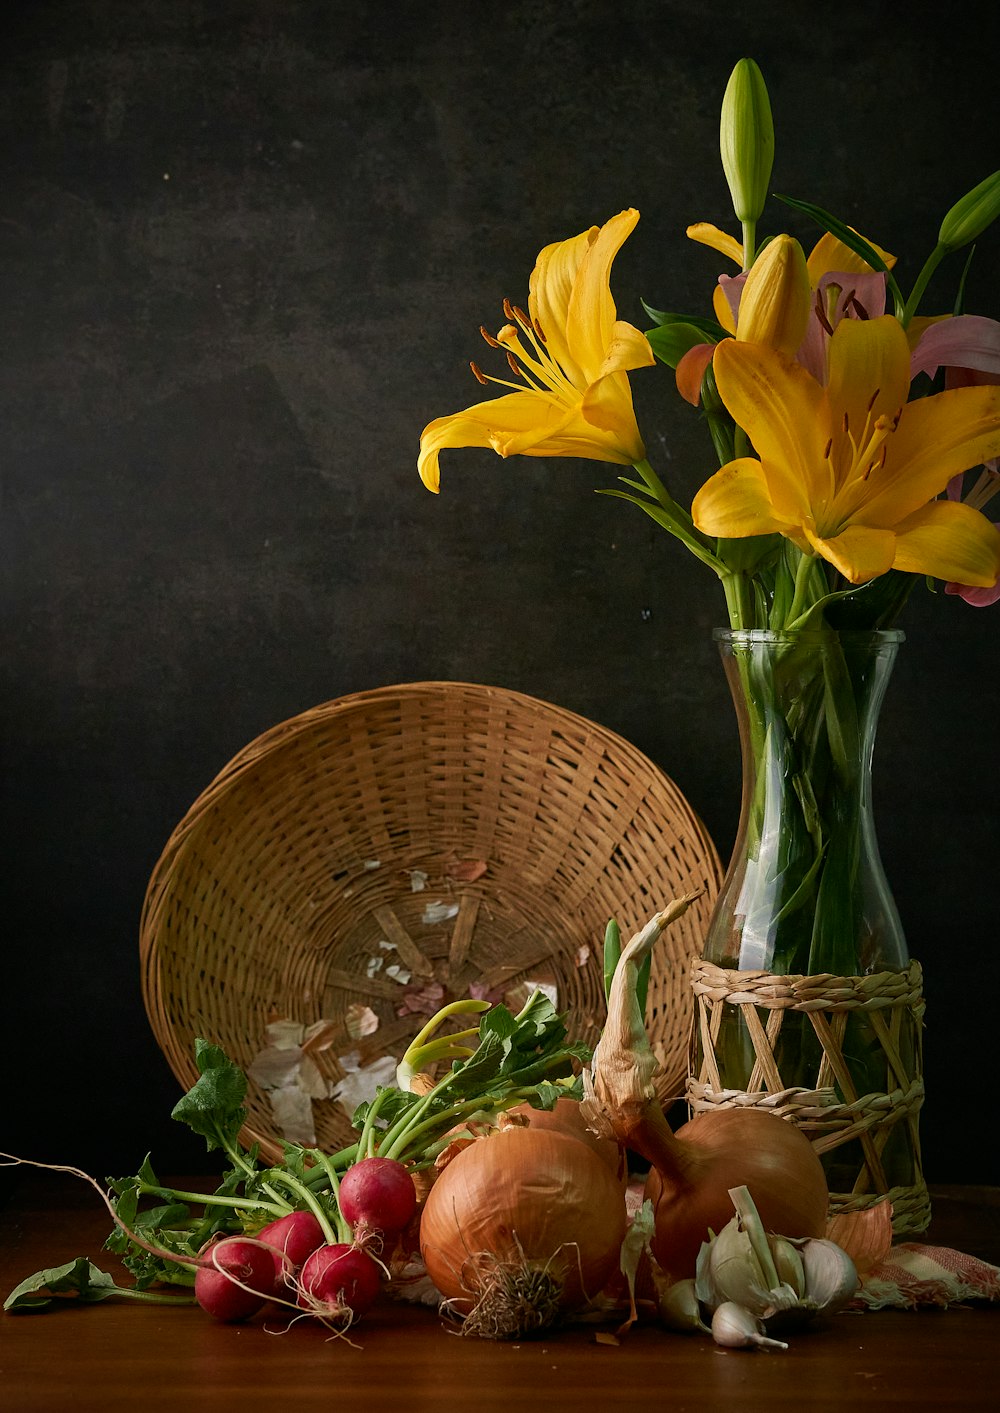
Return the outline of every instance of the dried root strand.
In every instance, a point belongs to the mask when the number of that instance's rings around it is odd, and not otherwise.
[[[465,1336],[498,1340],[529,1337],[551,1327],[559,1318],[565,1271],[558,1252],[542,1265],[528,1261],[518,1243],[519,1254],[513,1258],[504,1258],[488,1252],[473,1252],[463,1266],[463,1285],[469,1292],[469,1297],[457,1297],[444,1301],[441,1310],[462,1320],[457,1332]]]

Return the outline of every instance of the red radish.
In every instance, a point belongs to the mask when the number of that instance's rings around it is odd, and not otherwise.
[[[285,1282],[285,1277],[298,1269],[309,1254],[324,1244],[326,1237],[316,1216],[309,1209],[293,1212],[268,1224],[257,1233],[257,1239],[274,1248],[274,1265],[276,1282],[280,1285]]]
[[[298,1275],[298,1304],[321,1318],[348,1325],[370,1307],[378,1294],[380,1283],[379,1269],[369,1255],[358,1246],[339,1243],[320,1247],[307,1256]]]
[[[341,1213],[360,1239],[372,1231],[393,1237],[403,1231],[416,1209],[416,1192],[410,1172],[402,1163],[383,1157],[368,1157],[353,1164],[340,1181],[338,1198]]]
[[[196,1272],[194,1287],[196,1301],[213,1318],[226,1322],[242,1321],[253,1315],[273,1293],[275,1277],[273,1252],[253,1241],[235,1237],[220,1240],[209,1245],[201,1254],[202,1264]]]

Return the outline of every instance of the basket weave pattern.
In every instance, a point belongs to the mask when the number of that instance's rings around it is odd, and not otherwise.
[[[661,1066],[660,1097],[673,1098],[682,1091],[692,1014],[689,962],[699,952],[722,871],[712,842],[674,783],[628,742],[582,717],[519,693],[471,684],[432,682],[382,688],[337,699],[276,726],[242,750],[205,790],[173,831],[149,883],[142,917],[140,945],[143,994],[153,1031],[181,1085],[194,1083],[194,1037],[217,1042],[246,1070],[266,1044],[265,1025],[279,1016],[307,1026],[328,1021],[333,1043],[313,1057],[325,1083],[336,1084],[350,1051],[363,1066],[382,1056],[398,1056],[436,1008],[470,990],[517,1005],[535,982],[552,987],[574,1038],[594,1044],[603,1018],[602,941],[607,918],[616,917],[626,938],[676,894],[701,889],[701,897],[663,939],[650,979],[648,1025]],[[346,1109],[327,1097],[313,1104],[317,1141],[330,1151],[354,1139]],[[280,1136],[266,1095],[251,1084],[245,1138],[276,1154]],[[364,1007],[378,1028],[359,1036],[351,1031],[351,1015]],[[377,964],[392,956],[396,976]]]
[[[864,1209],[886,1195],[893,1205],[893,1230],[898,1234],[923,1231],[929,1223],[930,1203],[920,1167],[917,1117],[924,1098],[922,1067],[922,972],[916,961],[904,972],[883,972],[865,976],[787,975],[727,970],[698,958],[692,965],[692,987],[696,1000],[700,1063],[688,1082],[688,1102],[695,1113],[718,1107],[755,1106],[792,1120],[807,1133],[821,1156],[857,1139],[864,1157],[852,1191],[831,1193],[831,1214]],[[882,1051],[893,1086],[887,1093],[858,1094],[842,1049],[849,1013],[862,1011]],[[821,1045],[821,1056],[813,1087],[791,1086],[783,1080],[775,1052],[786,1016],[795,1012],[806,1014]],[[755,1055],[754,1066],[744,1092],[722,1088],[716,1048],[725,1006],[738,1006]],[[913,1184],[890,1186],[881,1157],[891,1132],[898,1122],[910,1125],[916,1168]]]

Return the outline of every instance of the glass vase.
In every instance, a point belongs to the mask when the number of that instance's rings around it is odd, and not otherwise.
[[[924,1230],[930,1209],[921,1171],[917,1115],[923,1099],[921,1036],[923,1007],[919,966],[910,960],[897,908],[880,859],[872,805],[872,758],[880,709],[902,635],[899,631],[843,632],[821,629],[786,632],[719,630],[716,634],[738,718],[743,762],[742,808],[733,856],[709,925],[703,956],[693,969],[698,1024],[687,1100],[695,1112],[718,1106],[759,1105],[799,1124],[813,1141],[826,1167],[833,1213],[855,1210],[889,1198],[897,1232]]]

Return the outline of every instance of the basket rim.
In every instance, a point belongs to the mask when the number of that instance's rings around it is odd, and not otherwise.
[[[540,709],[548,720],[560,721],[614,746],[619,757],[640,762],[677,797],[689,820],[717,888],[721,884],[724,870],[715,844],[700,816],[671,776],[632,742],[610,728],[582,714],[517,689],[450,679],[420,679],[363,689],[332,698],[286,718],[265,729],[236,752],[199,793],[172,830],[151,871],[140,915],[140,949],[143,959],[147,958],[149,922],[162,888],[187,839],[219,794],[237,783],[264,755],[297,739],[319,723],[334,720],[370,703],[405,696],[459,694],[508,700],[529,710]]]

